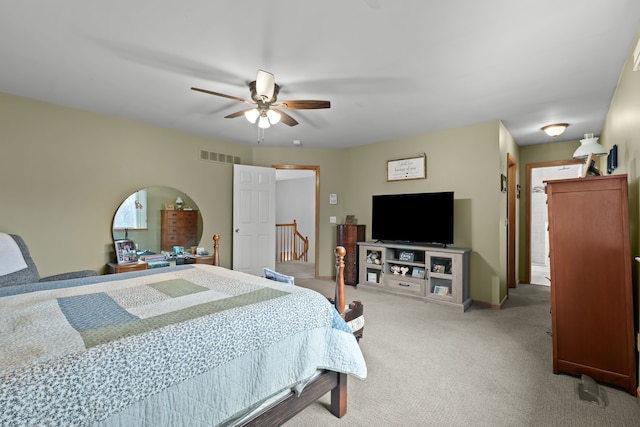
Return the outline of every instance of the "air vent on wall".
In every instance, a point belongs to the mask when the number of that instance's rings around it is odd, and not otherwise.
[[[200,150],[200,159],[210,161],[222,163],[233,164],[241,164],[241,157],[222,153],[211,152],[206,150]]]

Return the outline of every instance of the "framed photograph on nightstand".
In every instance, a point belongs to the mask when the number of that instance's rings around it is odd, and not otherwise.
[[[116,240],[115,245],[116,259],[118,264],[123,264],[128,263],[137,262],[137,254],[135,244],[132,240],[123,239],[121,240]]]

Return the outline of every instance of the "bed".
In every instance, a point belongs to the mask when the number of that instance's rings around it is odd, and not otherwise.
[[[280,425],[324,394],[331,392],[331,413],[340,418],[346,413],[347,375],[366,378],[366,364],[352,331],[344,320],[343,248],[337,248],[336,308],[323,296],[310,290],[206,264],[183,265],[112,275],[31,284],[0,288],[0,425],[194,426],[229,425]]]

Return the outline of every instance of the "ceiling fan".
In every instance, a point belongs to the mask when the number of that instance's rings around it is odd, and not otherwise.
[[[251,96],[251,100],[194,87],[191,88],[192,90],[223,97],[252,105],[252,108],[241,110],[224,117],[227,118],[234,118],[244,115],[250,123],[256,123],[258,120],[258,126],[263,129],[267,128],[281,121],[288,126],[294,126],[298,124],[296,120],[281,109],[296,110],[330,108],[330,102],[318,100],[294,100],[278,101],[277,97],[280,89],[279,85],[275,83],[275,79],[273,74],[263,70],[258,70],[256,80],[249,83],[249,88]]]

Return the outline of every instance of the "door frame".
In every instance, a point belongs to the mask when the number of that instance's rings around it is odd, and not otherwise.
[[[319,245],[319,220],[320,174],[320,167],[315,165],[280,165],[275,165],[270,166],[275,169],[288,170],[310,170],[315,172],[315,227],[314,250],[314,278],[318,279],[319,265],[318,267]]]
[[[566,160],[548,161],[544,162],[532,163],[526,165],[526,184],[525,188],[526,198],[526,210],[525,253],[525,262],[526,268],[525,273],[524,282],[530,284],[531,280],[531,256],[530,252],[531,238],[531,175],[533,168],[551,167],[575,164],[583,164],[585,160],[577,159],[570,159]]]
[[[517,163],[514,157],[509,153],[507,153],[507,225],[507,296],[510,288],[516,288],[517,284],[516,275],[516,237],[517,233],[516,218],[517,179]]]

